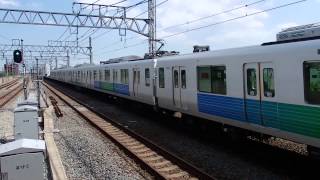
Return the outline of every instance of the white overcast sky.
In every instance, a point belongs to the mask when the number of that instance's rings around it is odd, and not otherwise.
[[[232,21],[195,31],[190,32],[164,39],[166,44],[163,50],[174,50],[183,53],[188,53],[192,52],[193,45],[210,45],[211,50],[262,44],[261,43],[275,40],[276,33],[287,27],[313,23],[320,21],[319,7],[320,7],[320,0],[308,0],[301,3],[237,20]],[[192,21],[196,19],[255,2],[258,0],[169,0],[157,8],[157,37],[159,38],[180,32],[249,14],[261,11],[296,1],[298,0],[266,0],[251,6],[247,7],[200,21],[182,26],[166,29],[168,27]],[[103,35],[93,40],[94,62],[99,63],[98,61],[121,56],[132,55],[137,55],[141,56],[148,51],[147,43],[138,46],[127,48],[123,48],[139,43],[147,38],[128,31],[126,37],[119,37],[117,30],[100,29],[91,36]],[[10,44],[12,39],[23,38],[25,44],[41,44],[46,45],[48,40],[57,40],[67,27],[40,26],[8,24],[0,24],[0,44]],[[72,1],[69,0],[0,0],[0,7],[14,9],[26,9],[72,13]],[[132,17],[146,10],[146,3],[128,12],[128,16]],[[72,56],[72,65],[84,62],[88,62],[88,58],[81,56]],[[72,41],[76,39],[75,35],[69,36],[69,30],[61,39]],[[138,2],[141,0],[129,0],[118,5],[128,6]],[[98,3],[105,4],[112,4],[121,0],[102,0]],[[80,40],[80,46],[88,46],[87,38]],[[79,37],[83,37],[83,33],[87,32],[87,27],[79,30]],[[91,3],[96,0],[80,0],[78,1]],[[164,0],[157,0],[158,4]],[[94,30],[89,30],[89,34],[93,31]],[[143,19],[147,16],[141,16]]]

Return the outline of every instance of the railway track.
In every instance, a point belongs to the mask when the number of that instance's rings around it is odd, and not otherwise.
[[[66,95],[55,89],[51,86],[45,83],[44,82],[45,87],[56,96],[62,100],[80,115],[113,141],[138,162],[148,169],[150,173],[154,175],[158,179],[216,179],[208,175],[187,162],[171,153],[156,145],[152,142],[136,133],[119,124],[110,118],[97,112],[90,107],[88,107],[80,102],[76,99],[69,95]]]
[[[16,81],[17,83],[19,79],[17,79],[19,78],[15,79],[7,83],[3,84],[0,85],[0,90],[5,88],[8,89],[16,84]]]
[[[17,86],[11,90],[7,92],[0,96],[0,108],[1,108],[6,104],[18,94],[23,90],[22,83],[21,84]]]

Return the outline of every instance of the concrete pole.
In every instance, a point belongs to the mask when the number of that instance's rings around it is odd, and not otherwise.
[[[37,79],[36,77],[37,81],[36,79],[37,83],[37,94],[38,108],[40,111],[40,106],[41,108],[40,103],[40,87],[39,72],[39,67],[38,58],[36,58],[36,62],[37,74]]]
[[[148,26],[149,44],[149,56],[150,54],[153,58],[156,54],[156,48],[157,50],[156,43],[156,0],[149,0],[148,3],[148,12],[149,22]]]
[[[58,59],[59,58],[55,57],[55,69],[58,69]]]
[[[69,50],[67,50],[67,67],[70,67],[70,61]]]
[[[92,47],[92,40],[90,36],[89,39],[89,48],[88,46],[89,50],[89,54],[90,64],[93,64],[93,60]]]

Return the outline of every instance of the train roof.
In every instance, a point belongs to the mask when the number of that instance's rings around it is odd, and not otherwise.
[[[198,53],[194,53],[184,54],[172,56],[167,56],[154,59],[144,59],[136,61],[128,61],[110,64],[81,67],[73,68],[58,69],[61,70],[68,70],[72,69],[73,70],[78,69],[76,70],[96,68],[97,66],[102,67],[118,66],[119,65],[129,64],[142,63],[151,62],[155,60],[159,61],[176,60],[182,60],[196,58],[205,58],[209,56],[212,57],[221,57],[244,56],[250,56],[260,54],[267,54],[271,52],[274,54],[279,53],[283,53],[289,51],[295,51],[302,50],[307,48],[316,47],[320,49],[320,39],[314,39],[312,40],[304,41],[300,41],[292,43],[269,44],[265,45],[266,44],[259,45],[242,47],[223,49],[219,50],[207,51]]]
[[[265,45],[265,43],[261,45],[248,46],[242,47],[224,49],[209,51],[202,52],[198,53],[194,53],[184,54],[178,56],[174,56],[162,57],[158,59],[159,61],[166,60],[173,60],[197,58],[204,58],[209,56],[212,57],[222,57],[243,56],[250,56],[260,54],[267,54],[271,52],[274,54],[279,53],[283,53],[294,50],[295,52],[301,50],[307,49],[312,47],[316,47],[320,49],[320,39],[312,39],[314,40],[303,41],[299,41],[292,43],[282,43],[269,45]]]

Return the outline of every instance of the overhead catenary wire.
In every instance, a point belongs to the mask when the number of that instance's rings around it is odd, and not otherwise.
[[[163,39],[173,37],[178,35],[183,34],[194,31],[215,26],[229,22],[245,18],[256,15],[266,12],[273,11],[278,9],[283,8],[297,4],[308,1],[309,0],[299,0],[293,2],[284,4],[270,8],[259,11],[241,16],[236,17],[221,21],[210,24],[187,30],[161,37],[160,39]],[[122,50],[129,48],[135,47],[142,44],[147,43],[145,42],[141,42],[139,43],[130,45],[123,48],[115,49],[108,51],[104,52],[103,54],[110,53]]]
[[[11,40],[5,36],[0,34],[0,37],[7,40]]]
[[[115,52],[130,48],[134,47],[148,43],[148,40],[144,40],[138,43],[132,44],[121,48],[115,49],[108,51],[102,53],[102,54],[106,54]]]
[[[56,41],[59,41],[65,34],[69,29],[71,27],[67,27],[66,29],[59,37]]]
[[[96,29],[89,28],[84,34],[82,34],[78,40],[82,39],[83,37],[86,41],[86,37],[87,38],[97,32],[99,29],[96,28]],[[126,0],[123,0],[119,1],[110,5],[111,6],[117,5],[121,3],[128,1]],[[86,36],[86,35],[91,29],[92,31],[90,35]],[[118,11],[112,16],[114,16],[120,12],[122,11]],[[92,4],[95,4],[97,2],[99,1],[97,1]],[[83,40],[84,41],[79,41],[81,42],[85,41]],[[106,11],[105,13],[107,13]]]
[[[259,0],[247,4],[241,5],[240,5],[237,7],[226,10],[207,16],[202,17],[180,24],[166,27],[160,30],[166,30],[177,26],[177,27],[182,25],[189,24],[196,22],[197,19],[199,21],[210,18],[227,13],[228,13],[241,9],[249,7],[263,2],[267,0]],[[125,40],[130,40],[137,39],[141,36],[133,36],[135,37],[128,38]],[[156,7],[157,7],[167,2],[169,0],[165,0],[156,5]],[[121,43],[121,41],[117,41],[115,42],[108,45],[109,46],[110,46]],[[135,16],[135,18],[144,14],[148,12],[149,11],[145,11]],[[108,46],[104,46],[104,48],[106,47]]]
[[[188,21],[184,23],[179,24],[166,27],[161,30],[165,30],[181,26],[186,25],[187,25],[200,21],[211,18],[224,14],[228,13],[245,8],[261,3],[267,1],[265,0],[259,0],[257,1],[256,1],[243,5],[226,10],[216,13],[206,16],[194,19],[190,21]]]
[[[112,31],[112,30],[107,31],[109,32],[104,32],[92,38],[93,39],[95,39],[103,36],[108,34],[108,33]],[[103,49],[109,46],[111,46],[122,42],[123,41],[118,41],[120,40],[116,41],[112,43],[108,44],[108,45],[101,48],[99,49]],[[134,36],[132,37],[124,39],[127,41],[128,40],[137,39],[142,36]],[[167,2],[169,1],[167,0],[165,0],[161,2],[156,5],[156,7],[158,7],[162,5]],[[137,18],[137,17],[142,15],[148,12],[149,11],[145,11],[133,17],[136,18]]]
[[[300,3],[307,1],[309,0],[298,0],[293,2],[284,4],[270,8],[256,12],[240,16],[221,21],[206,25],[195,28],[190,29],[176,33],[171,34],[166,36],[161,37],[160,39],[163,39],[179,35],[198,30],[214,26],[226,23],[232,21],[245,18],[248,17],[260,14],[266,12],[272,11],[278,9],[286,7]]]
[[[79,39],[79,40],[82,39],[80,42],[81,43],[87,40],[87,38],[91,36],[96,33],[96,32],[100,30],[101,29],[96,29],[92,30],[92,31],[89,35],[85,36],[85,34],[87,34],[90,30],[90,29],[84,33]],[[124,9],[126,9],[126,13],[127,12],[134,8],[135,7],[136,7],[149,1],[147,0],[143,0],[135,4],[128,6]],[[121,3],[126,1],[128,0],[123,0],[118,2],[117,2],[113,4],[110,5],[113,6]],[[112,16],[116,16],[115,15],[120,13],[121,12],[123,11],[118,11]],[[109,33],[112,29],[107,32],[103,32],[105,33]],[[98,37],[95,37],[91,39],[95,39]]]
[[[59,37],[56,41],[59,41],[70,28],[71,27],[67,27],[66,29]],[[99,2],[101,0],[95,0],[97,1],[93,2],[93,4]]]

